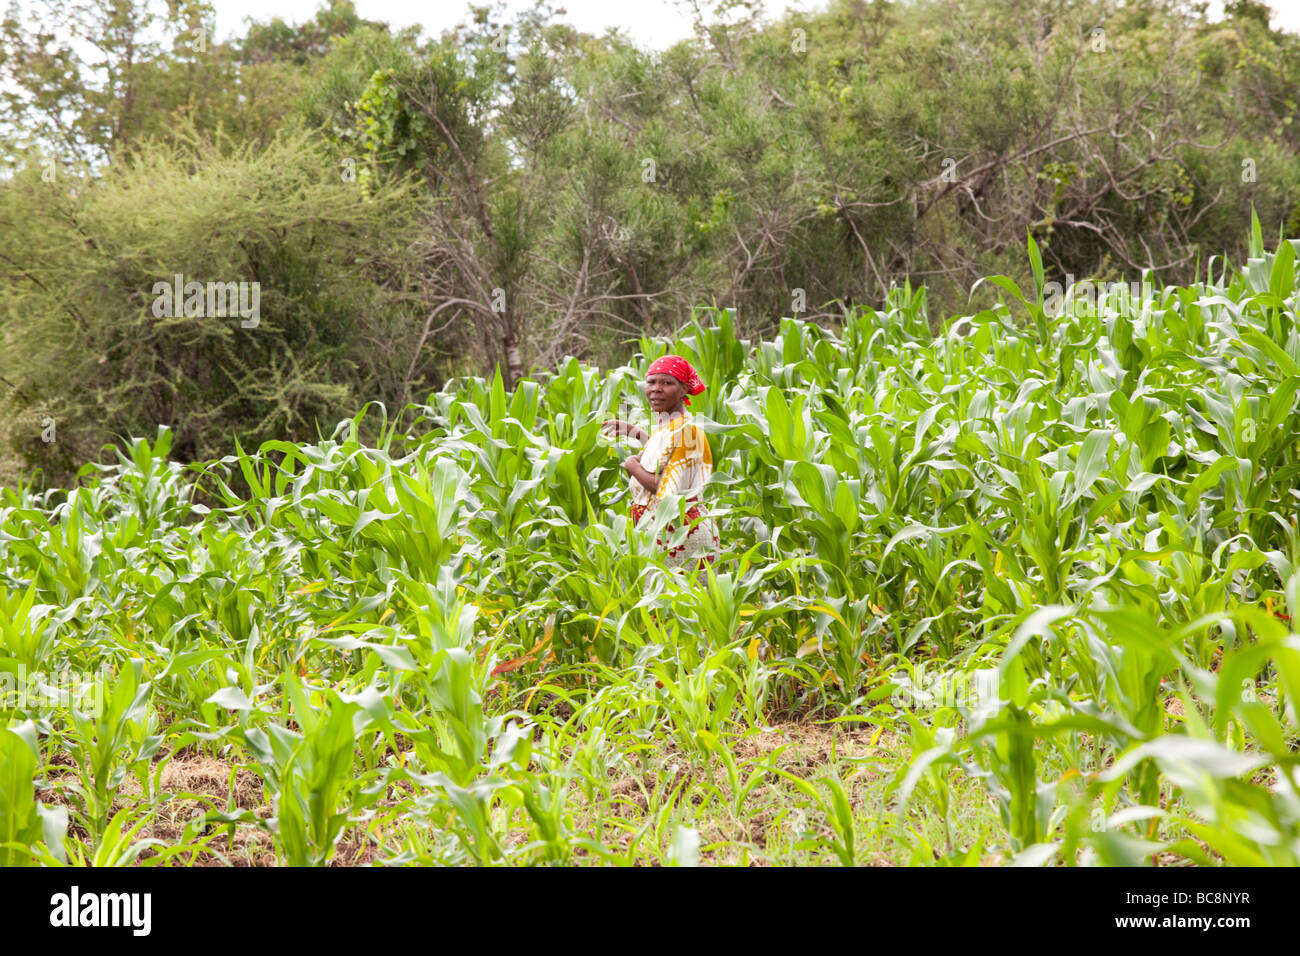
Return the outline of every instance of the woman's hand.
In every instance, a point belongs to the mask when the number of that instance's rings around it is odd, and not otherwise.
[[[633,455],[626,458],[622,465],[623,469],[630,475],[636,476],[638,470],[644,468],[641,464],[639,455]]]
[[[602,431],[609,435],[634,438],[643,444],[649,439],[649,435],[642,429],[631,423],[619,420],[610,420],[603,423]]]

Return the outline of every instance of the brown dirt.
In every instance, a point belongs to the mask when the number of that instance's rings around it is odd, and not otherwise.
[[[136,835],[174,845],[183,838],[187,823],[201,804],[251,810],[263,820],[273,812],[264,804],[262,780],[256,773],[242,767],[235,771],[233,792],[230,786],[232,764],[211,755],[189,751],[172,754],[158,780],[162,798],[149,824]],[[833,750],[842,775],[847,773],[844,763],[884,753],[893,754],[907,749],[905,738],[883,733],[872,747],[875,726],[781,722],[733,743],[733,753],[739,761],[762,760],[780,750],[775,766],[805,778],[825,772]],[[652,805],[675,791],[683,807],[700,799],[695,784],[704,783],[705,772],[683,756],[671,750],[657,755],[653,772],[611,779],[606,812],[630,821],[642,819]],[[208,829],[206,848],[174,859],[176,865],[213,866],[274,866],[277,862],[273,837],[262,829],[248,824],[235,825],[232,841],[224,824],[214,824]],[[771,809],[762,809],[734,824],[724,820],[710,821],[702,837],[706,843],[732,843],[708,854],[715,863],[742,863],[747,846],[751,865],[765,865],[767,844],[777,816]],[[338,845],[330,866],[369,866],[384,855],[384,848],[364,827],[348,831]],[[74,774],[57,772],[38,796],[47,803],[78,803],[66,787],[77,780]],[[142,791],[133,775],[124,781],[113,810],[139,803]],[[851,783],[854,804],[877,772],[860,764]],[[512,847],[526,838],[524,830],[513,830],[505,837]],[[753,796],[768,788],[790,785],[776,777],[766,782]],[[715,786],[726,789],[725,777],[715,775]],[[88,836],[74,825],[70,832],[84,840]],[[677,763],[670,777],[661,769]],[[144,859],[157,853],[150,848],[141,855]]]
[[[350,837],[346,835],[338,844],[334,856],[329,865],[333,867],[368,866],[372,864],[381,857],[381,848],[368,838],[354,833]]]

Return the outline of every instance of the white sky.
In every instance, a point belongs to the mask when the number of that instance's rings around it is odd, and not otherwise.
[[[567,11],[561,18],[585,32],[601,35],[608,26],[622,27],[637,45],[661,50],[692,34],[689,5],[671,0],[552,0],[553,5]],[[469,2],[461,0],[354,0],[359,16],[388,23],[395,28],[421,23],[427,36],[436,38],[442,30],[469,19]],[[215,0],[218,40],[244,34],[243,20],[248,16],[263,22],[277,16],[292,24],[312,19],[321,0]],[[1269,0],[1274,13],[1270,25],[1293,32],[1300,32],[1300,0]],[[775,20],[784,9],[812,10],[826,7],[826,0],[768,0],[767,16]],[[511,13],[532,7],[531,0],[507,0],[506,8]],[[1212,20],[1222,18],[1222,0],[1212,0],[1210,7]],[[490,5],[492,0],[479,0],[479,5]]]
[[[636,45],[662,50],[692,34],[690,6],[671,0],[551,0],[552,6],[567,11],[556,18],[585,32],[600,35],[609,27],[622,27]],[[426,37],[437,38],[443,30],[471,20],[470,3],[465,0],[354,0],[357,12],[362,18],[386,22],[396,30],[417,23],[423,26]],[[228,39],[232,34],[243,35],[243,18],[250,17],[262,22],[278,16],[290,23],[299,23],[313,18],[317,7],[328,5],[320,0],[215,0],[218,40]],[[805,0],[785,3],[768,0],[772,8],[768,15],[774,18],[787,8],[810,10],[826,4]],[[514,19],[514,14],[533,7],[531,0],[506,0],[507,19]],[[496,0],[478,0],[477,6],[493,6]]]

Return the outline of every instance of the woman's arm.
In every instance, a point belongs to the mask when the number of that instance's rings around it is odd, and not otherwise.
[[[624,469],[652,494],[657,494],[659,483],[658,477],[651,473],[641,464],[639,456],[634,455],[625,460],[623,464]]]

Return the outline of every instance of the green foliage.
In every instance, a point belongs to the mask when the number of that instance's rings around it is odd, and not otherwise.
[[[579,34],[540,8],[503,23],[488,9],[436,41],[360,19],[351,3],[337,0],[303,24],[254,23],[240,41],[198,44],[212,16],[204,3],[119,5],[100,23],[92,3],[53,6],[96,38],[111,69],[86,72],[58,39],[18,18],[3,25],[6,114],[20,171],[0,181],[0,251],[7,305],[0,345],[3,399],[15,402],[21,472],[38,466],[60,481],[107,442],[167,424],[188,461],[219,455],[233,433],[251,448],[272,437],[301,440],[371,399],[402,408],[455,374],[490,375],[500,365],[507,386],[574,356],[607,364],[621,361],[628,340],[679,329],[699,302],[730,308],[739,336],[777,336],[784,315],[825,323],[864,303],[885,309],[891,288],[925,285],[935,316],[967,309],[972,283],[1003,274],[1027,291],[1031,273],[1018,251],[1026,228],[1036,245],[1035,290],[1071,275],[1108,280],[1149,270],[1160,283],[1194,283],[1210,256],[1246,257],[1242,228],[1254,208],[1267,231],[1297,222],[1300,138],[1292,78],[1300,67],[1297,37],[1269,30],[1249,3],[1219,24],[1153,2],[1076,4],[1048,15],[1033,2],[839,4],[765,25],[750,16],[654,54],[618,37]],[[275,322],[245,350],[229,334],[140,325],[143,280],[212,269],[224,280],[258,280]],[[39,362],[89,379],[93,403],[56,386],[7,373]],[[47,419],[63,429],[58,444],[37,439]],[[997,293],[982,284],[978,307]]]
[[[1293,82],[1300,46],[1244,2],[1217,26],[1154,3],[1076,5],[1048,19],[1034,3],[841,4],[765,27],[750,18],[657,55],[525,15],[502,45],[486,8],[467,30],[432,43],[367,22],[339,1],[302,26],[256,24],[242,43],[200,49],[185,38],[211,19],[204,4],[123,5],[96,27],[90,7],[54,4],[97,34],[107,69],[83,72],[53,37],[8,18],[1,27],[4,110],[21,167],[0,182],[0,381],[15,450],[52,479],[0,491],[0,864],[161,865],[266,854],[287,865],[327,865],[367,855],[386,864],[864,862],[893,840],[892,860],[931,864],[1296,864],[1299,851],[1300,537],[1295,518],[1300,360],[1294,240],[1267,247],[1300,206]],[[710,384],[693,406],[715,456],[707,502],[722,524],[724,562],[700,577],[672,573],[624,514],[622,449],[600,435],[656,354],[686,354]],[[260,283],[260,321],[154,312],[154,284],[185,279]],[[794,765],[750,743],[779,721],[834,725],[829,759]],[[163,781],[179,754],[220,760],[229,790],[191,793]],[[1157,281],[1151,299],[1059,287],[1068,272]],[[640,354],[606,373],[583,362],[640,341]],[[835,747],[866,722],[871,742],[845,764]],[[68,692],[52,675],[99,674],[93,694]],[[899,752],[872,758],[885,731]]]
[[[64,478],[114,436],[150,433],[161,423],[173,428],[176,454],[188,459],[210,457],[227,448],[232,434],[257,443],[274,437],[310,438],[353,406],[361,392],[386,378],[399,395],[412,358],[405,351],[421,320],[374,285],[358,281],[358,260],[402,248],[415,214],[409,193],[395,185],[365,195],[302,133],[282,137],[267,151],[208,152],[195,164],[190,146],[159,147],[113,167],[94,185],[71,190],[41,180],[38,165],[0,189],[1,255],[18,270],[3,309],[6,398],[19,419],[9,437],[28,463]],[[212,295],[198,298],[199,315],[188,315],[188,296],[160,309],[159,285],[173,287],[178,273],[184,282],[258,284],[256,302],[247,284],[240,303],[257,307],[260,315],[242,319],[232,301],[224,314],[208,314]],[[382,327],[390,345],[379,350],[366,344]],[[42,420],[56,427],[42,439]],[[416,375],[429,365],[415,362]]]
[[[1300,536],[1293,517],[1300,355],[1293,245],[1269,253],[1256,233],[1257,256],[1214,283],[1158,289],[1153,302],[1110,296],[1041,322],[1045,307],[1004,276],[990,280],[1011,303],[953,319],[931,336],[922,293],[896,289],[885,312],[858,309],[836,330],[787,319],[777,340],[736,341],[730,313],[701,310],[681,340],[646,340],[634,363],[603,374],[574,360],[540,381],[459,380],[415,409],[410,429],[380,413],[375,444],[362,441],[365,411],[314,444],[275,441],[186,469],[171,461],[171,432],[139,441],[68,493],[5,490],[0,514],[0,593],[6,674],[102,671],[99,701],[35,693],[7,702],[0,818],[13,860],[167,863],[218,852],[214,828],[260,834],[284,864],[327,865],[362,833],[388,862],[696,862],[724,849],[703,839],[675,765],[710,811],[741,824],[776,787],[787,795],[789,853],[857,865],[891,831],[911,861],[966,866],[990,857],[1025,864],[1134,864],[1160,858],[1244,865],[1295,863],[1300,827],[1296,753],[1300,644],[1290,623],[1300,608]],[[701,578],[669,571],[622,511],[620,453],[596,439],[648,357],[668,348],[696,359],[709,384],[695,412],[715,451],[708,503],[721,519],[725,560]],[[912,744],[887,778],[891,803],[863,816],[859,775],[836,760],[811,777],[740,747],[748,735],[810,709],[835,722],[866,722]],[[144,835],[172,799],[160,785],[169,756],[187,746],[223,754],[261,781],[267,814],[205,797],[178,842]],[[636,831],[611,811],[611,774],[650,780]],[[30,785],[68,763],[76,772],[59,783],[73,828],[35,804]],[[969,818],[969,781],[986,789],[998,816]]]

